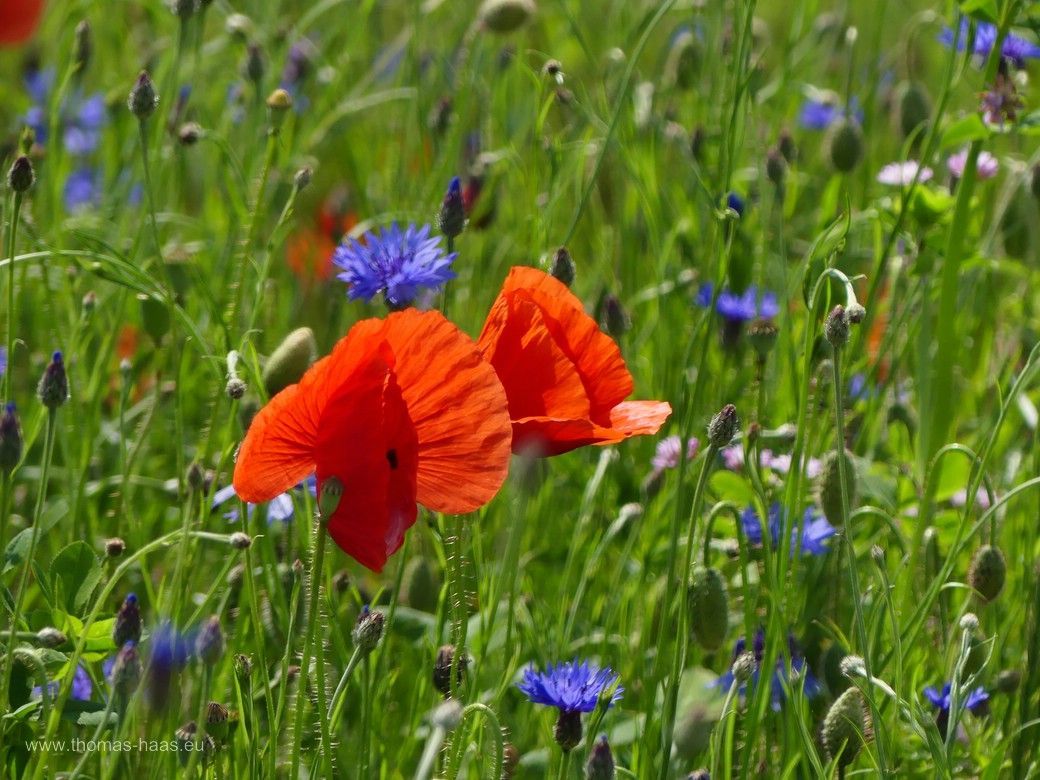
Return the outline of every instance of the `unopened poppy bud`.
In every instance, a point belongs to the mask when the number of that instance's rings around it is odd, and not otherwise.
[[[568,753],[572,750],[581,742],[583,731],[579,710],[561,710],[554,727],[554,739],[564,753]]]
[[[236,676],[240,682],[247,681],[252,672],[252,662],[249,656],[242,654],[236,654],[233,659],[234,665],[234,671]]]
[[[857,687],[850,687],[843,692],[831,706],[825,717],[822,730],[823,743],[827,756],[832,760],[837,760],[839,766],[846,767],[854,760],[863,742],[870,738],[871,731],[870,718],[862,692]]]
[[[923,84],[917,81],[908,81],[901,84],[897,87],[896,102],[896,121],[898,129],[904,138],[909,138],[923,125],[929,121],[931,113],[931,101],[927,91]]]
[[[68,640],[66,634],[53,627],[45,627],[37,632],[36,638],[38,643],[43,647],[52,649],[65,644]]]
[[[291,95],[284,89],[278,88],[273,91],[267,98],[266,103],[273,117],[281,115],[292,108],[293,102]]]
[[[426,556],[413,556],[407,563],[402,577],[401,594],[403,602],[412,608],[430,613],[436,613],[441,584],[440,577]]]
[[[314,333],[309,327],[302,327],[290,332],[269,357],[264,367],[263,376],[264,387],[269,396],[274,396],[283,389],[298,382],[317,357],[317,346]]]
[[[840,173],[849,173],[858,165],[863,155],[864,144],[863,133],[858,123],[852,119],[845,118],[837,121],[830,128],[826,145],[832,166]]]
[[[749,651],[740,654],[734,661],[731,667],[732,672],[736,681],[741,684],[746,683],[753,675],[757,665],[754,654]]]
[[[603,324],[607,333],[615,338],[619,338],[631,328],[631,321],[628,314],[617,297],[612,294],[607,294],[602,300]]]
[[[766,162],[766,175],[770,182],[778,189],[783,187],[785,181],[787,170],[787,164],[785,158],[779,149],[772,149],[767,153]]]
[[[237,377],[232,377],[228,379],[225,388],[225,392],[228,397],[233,400],[238,400],[244,397],[248,387],[244,381]]]
[[[5,406],[3,412],[0,416],[0,471],[9,474],[17,465],[21,458],[23,443],[22,432],[16,412],[16,408],[14,402],[8,402]]]
[[[708,427],[708,436],[709,442],[715,449],[721,449],[729,444],[738,431],[739,423],[735,406],[732,404],[728,404],[712,417]]]
[[[106,555],[110,558],[117,558],[123,555],[126,547],[125,541],[122,539],[117,537],[106,540],[105,545],[105,549]]]
[[[23,193],[29,190],[33,185],[35,181],[35,173],[31,160],[26,155],[17,157],[9,170],[7,179],[8,185],[15,193]]]
[[[572,257],[567,247],[561,246],[554,252],[550,268],[550,274],[569,288],[573,283],[576,276],[576,266]]]
[[[77,24],[75,31],[73,61],[77,74],[80,75],[85,71],[92,57],[93,49],[93,45],[91,25],[88,20],[84,19]]]
[[[824,329],[824,333],[827,340],[835,350],[840,349],[847,344],[849,337],[849,321],[846,314],[845,308],[839,304],[832,309],[825,322]]]
[[[141,621],[138,600],[134,593],[128,593],[118,612],[113,629],[113,641],[116,646],[121,647],[129,642],[135,643],[139,642],[141,635]]]
[[[252,42],[247,46],[247,54],[244,69],[244,73],[247,79],[257,85],[262,81],[266,68],[262,49],[259,44]]]
[[[111,677],[112,686],[116,695],[125,701],[131,697],[140,683],[142,675],[142,667],[135,643],[128,641],[122,645],[117,655],[112,668]]]
[[[485,0],[478,10],[478,20],[483,27],[495,33],[506,34],[513,32],[523,26],[533,17],[537,10],[535,3],[531,0]]]
[[[721,647],[727,634],[729,621],[728,598],[724,580],[717,569],[697,566],[692,573],[688,597],[689,624],[695,641],[706,651],[713,652]]]
[[[344,492],[344,487],[342,482],[336,477],[330,477],[322,483],[319,491],[318,502],[319,513],[322,520],[326,523],[332,516],[338,507]]]
[[[293,182],[294,187],[297,193],[301,192],[307,188],[311,182],[313,174],[312,168],[308,166],[304,166],[296,171]]]
[[[846,655],[840,660],[839,668],[842,675],[847,678],[851,678],[860,677],[865,675],[865,661],[861,656],[855,655]]]
[[[149,118],[155,110],[158,104],[159,98],[155,90],[154,85],[147,71],[141,71],[128,97],[128,106],[130,110],[139,120],[143,121]]]
[[[444,196],[437,219],[438,228],[442,234],[451,239],[461,234],[465,226],[466,216],[459,176],[455,176],[451,180]]]
[[[352,633],[352,638],[356,647],[365,655],[371,653],[378,644],[382,636],[385,618],[382,612],[372,611],[366,604],[359,615]]]
[[[585,769],[585,780],[614,780],[616,773],[614,759],[606,735],[601,735],[592,748]]]
[[[203,624],[196,639],[195,646],[196,652],[202,662],[208,666],[213,666],[222,658],[225,648],[225,639],[218,615],[212,615]]]
[[[968,584],[973,588],[984,603],[988,603],[996,599],[1004,587],[1006,576],[1006,563],[1004,555],[999,548],[989,545],[983,545],[976,552],[972,559],[968,573]]]
[[[182,124],[178,131],[178,139],[181,144],[185,146],[191,146],[197,143],[204,133],[203,129],[197,122],[187,122]]]
[[[765,360],[775,345],[779,332],[778,328],[772,320],[763,318],[757,318],[749,324],[746,333],[749,342],[755,350],[761,360]]]
[[[443,702],[435,709],[431,719],[434,726],[448,732],[454,731],[458,727],[462,720],[464,713],[461,703],[454,699],[448,699]]]
[[[832,525],[839,525],[842,521],[842,510],[841,475],[839,469],[840,459],[835,451],[829,451],[823,460],[819,480],[819,502],[825,516]],[[846,479],[846,489],[850,508],[855,503],[857,490],[851,460],[847,451],[843,451],[844,466]]]
[[[467,657],[464,653],[455,661],[455,646],[448,644],[439,648],[434,665],[432,679],[435,688],[446,697],[451,694],[451,670],[453,662],[456,663],[456,688],[460,686],[463,680],[468,661]]]

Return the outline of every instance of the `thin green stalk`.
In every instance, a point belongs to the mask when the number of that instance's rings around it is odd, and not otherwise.
[[[12,620],[12,628],[16,628],[22,616],[28,589],[29,577],[39,540],[42,507],[46,493],[53,452],[56,430],[57,408],[49,408],[47,416],[44,451],[37,496],[33,514],[33,528],[30,540],[30,545],[25,559],[22,563],[22,570]],[[8,638],[4,669],[0,691],[0,705],[7,706],[11,672],[16,641],[16,634],[13,630]]]
[[[157,256],[161,265],[163,265],[161,237],[159,233],[150,168],[148,148],[148,141],[146,127],[148,122],[144,119],[138,119],[139,137],[142,159],[144,182],[144,188],[147,200],[149,217]]]
[[[714,443],[710,443],[705,452],[700,473],[695,488],[689,516],[687,541],[680,587],[675,596],[677,626],[671,670],[665,695],[665,704],[662,717],[660,780],[668,778],[679,687],[682,670],[685,663],[688,644],[688,613],[685,604],[690,584],[690,574],[695,546],[694,539],[695,526],[705,485],[718,449]]]
[[[353,673],[362,656],[360,647],[355,647],[353,652],[334,692],[328,708],[327,717],[331,731],[335,732],[342,714],[345,703],[345,697],[348,684]]]
[[[299,778],[301,741],[304,717],[306,692],[312,657],[313,645],[327,538],[327,532],[324,520],[319,519],[315,532],[314,548],[309,576],[307,625],[305,630],[303,650],[297,684],[297,702],[294,721],[292,749],[292,765],[290,777]],[[324,685],[323,681],[319,679],[319,685]]]
[[[109,696],[101,719],[96,728],[90,741],[96,743],[100,738],[102,734],[109,724],[109,718],[113,711],[116,697],[114,693]],[[75,780],[80,774],[91,755],[90,751],[84,751],[75,766],[68,780]]]
[[[275,710],[270,687],[270,675],[265,652],[265,638],[262,624],[260,619],[256,587],[250,546],[244,550],[244,570],[243,575],[248,594],[250,617],[253,626],[255,646],[261,673],[261,681],[264,686],[264,696],[269,728],[274,735],[275,719]]]
[[[568,777],[571,755],[571,751],[565,749],[562,753],[558,774],[557,776],[558,780],[564,780]]]
[[[23,193],[15,191],[13,195],[10,224],[7,235],[8,279],[6,350],[9,368],[4,372],[4,388],[3,399],[11,400],[11,386],[13,373],[12,366],[14,350],[15,308],[16,299],[15,294],[15,266],[14,257],[16,242],[17,228]]]

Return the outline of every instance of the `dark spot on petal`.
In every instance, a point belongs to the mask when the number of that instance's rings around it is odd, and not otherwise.
[[[395,449],[389,449],[386,454],[387,459],[391,469],[396,470],[398,467],[398,461],[397,454]]]

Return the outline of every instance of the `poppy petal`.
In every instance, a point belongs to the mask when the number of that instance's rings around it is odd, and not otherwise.
[[[504,283],[501,295],[510,298],[522,297],[532,301],[543,313],[549,330],[563,351],[572,361],[585,386],[590,402],[592,420],[604,425],[609,419],[610,410],[633,392],[634,383],[617,345],[585,311],[581,301],[562,282],[536,268],[518,266],[511,269]]]
[[[611,428],[621,432],[626,436],[656,434],[671,414],[672,409],[669,403],[656,401],[630,401],[620,403],[611,410]]]
[[[390,555],[400,548],[406,531],[416,520],[416,475],[418,456],[417,440],[396,380],[384,356],[386,351],[371,352],[351,377],[327,403],[321,418],[315,449],[319,490],[327,479],[334,476],[343,483],[343,497],[328,523],[328,531],[338,546],[368,568],[379,573]]]
[[[3,0],[0,4],[0,45],[23,43],[34,33],[39,21],[43,7],[43,0]]]
[[[507,476],[511,447],[511,428],[505,391],[493,368],[483,359],[477,345],[439,312],[410,310],[389,314],[381,333],[392,348],[396,362],[394,371],[418,441],[417,501],[432,510],[453,514],[472,512],[487,503],[498,491]]]

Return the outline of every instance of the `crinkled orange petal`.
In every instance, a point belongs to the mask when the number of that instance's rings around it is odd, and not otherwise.
[[[632,436],[657,433],[672,412],[668,402],[644,401],[622,402],[612,410],[610,426],[600,426],[589,420],[575,419],[557,419],[546,417],[531,417],[515,420],[513,432],[514,450],[518,452],[527,452],[534,456],[549,456],[561,454],[583,446],[614,444]]]
[[[591,409],[588,394],[572,360],[558,344],[550,331],[540,308],[528,299],[515,296],[498,298],[486,321],[480,344],[485,347],[483,356],[494,368],[507,391],[509,411],[512,420],[535,416],[565,419],[589,419]]]
[[[669,403],[656,401],[627,401],[619,404],[611,410],[611,428],[621,432],[627,436],[656,434],[671,414],[672,409]]]
[[[590,401],[591,419],[600,424],[608,423],[610,410],[633,392],[634,383],[617,345],[585,311],[581,302],[562,282],[536,268],[518,266],[511,269],[505,281],[500,296],[530,300],[541,310],[548,328],[565,354],[571,359],[584,384]]]
[[[384,322],[381,332],[393,351],[396,362],[394,372],[418,441],[417,501],[432,510],[453,514],[472,512],[487,503],[499,490],[507,475],[511,449],[511,427],[505,390],[494,370],[482,357],[475,343],[437,311],[420,312],[411,309],[390,314]]]
[[[349,383],[343,384],[327,403],[321,417],[315,449],[319,495],[322,487],[330,477],[337,477],[343,485],[343,495],[327,526],[329,533],[338,546],[365,566],[377,572],[381,571],[386,561],[402,544],[405,533],[417,520],[416,479],[418,452],[416,435],[393,373],[384,357],[388,354],[383,350],[374,350],[355,369]]]
[[[1,0],[0,5],[0,45],[22,43],[32,36],[38,24],[43,8],[43,0]]]

